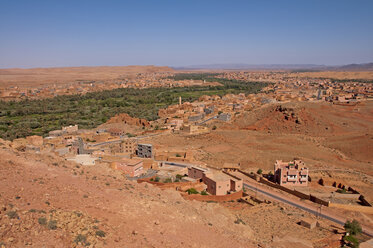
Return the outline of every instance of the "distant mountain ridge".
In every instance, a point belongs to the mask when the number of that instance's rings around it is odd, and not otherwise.
[[[373,63],[351,64],[344,65],[340,66],[332,66],[312,64],[261,64],[257,65],[249,64],[238,63],[236,64],[217,64],[199,65],[195,65],[180,67],[172,67],[173,69],[178,70],[197,70],[201,69],[230,70],[318,70],[322,71],[327,70],[336,70],[340,71],[347,70],[353,70],[353,71],[357,70],[361,71],[368,70],[373,70]]]

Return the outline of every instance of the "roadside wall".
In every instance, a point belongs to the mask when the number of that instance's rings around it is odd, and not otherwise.
[[[187,188],[198,188],[202,185],[204,185],[204,184],[198,181],[194,182],[180,182],[164,183],[160,182],[150,181],[151,179],[155,179],[155,177],[151,177],[147,178],[138,179],[137,182],[137,183],[141,183],[145,182],[159,187],[160,188],[164,189],[169,188],[173,188],[177,190]]]

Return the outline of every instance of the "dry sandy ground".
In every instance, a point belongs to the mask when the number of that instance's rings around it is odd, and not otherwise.
[[[168,67],[144,66],[102,66],[100,67],[73,67],[51,68],[14,69],[0,69],[0,87],[8,87],[12,86],[27,87],[32,87],[49,84],[68,83],[78,81],[99,81],[119,79],[122,77],[126,77],[140,73],[165,72],[171,72],[174,70]]]

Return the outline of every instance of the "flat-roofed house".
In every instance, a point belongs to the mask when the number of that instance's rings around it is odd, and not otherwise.
[[[120,161],[116,161],[111,163],[111,168],[123,171],[125,174],[131,177],[136,177],[141,175],[144,173],[143,166],[143,160],[133,159],[122,158]]]
[[[219,172],[213,172],[203,168],[193,166],[188,168],[188,178],[198,179],[202,181],[207,187],[206,191],[212,195],[225,195],[231,192],[235,192],[243,190],[243,180],[239,178],[232,176]]]

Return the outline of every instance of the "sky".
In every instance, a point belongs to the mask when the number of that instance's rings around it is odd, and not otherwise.
[[[230,0],[187,0],[138,0],[134,1],[96,0],[0,0],[0,68],[27,68],[38,67],[150,65],[181,66],[209,64],[233,64],[240,63],[257,65],[262,64],[313,64],[336,65],[373,62],[373,0],[367,0]]]

